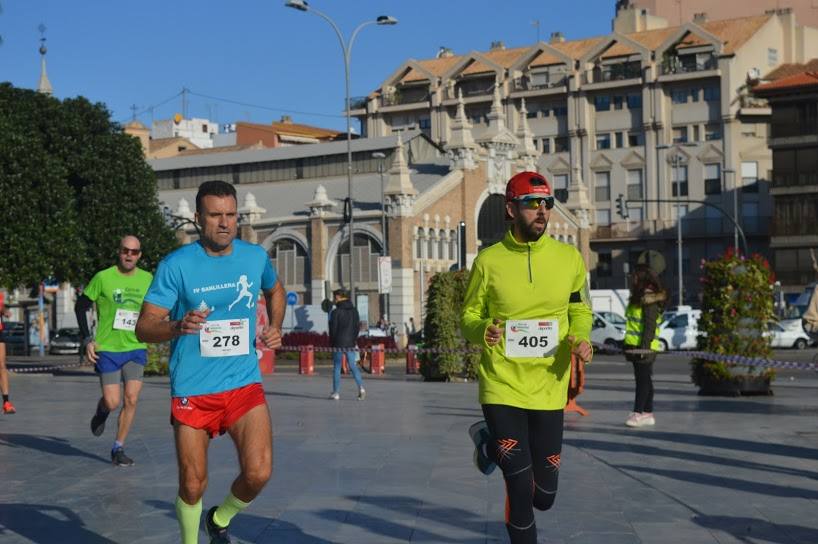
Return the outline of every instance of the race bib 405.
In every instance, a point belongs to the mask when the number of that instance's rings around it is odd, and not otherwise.
[[[541,358],[551,356],[557,349],[559,342],[559,320],[533,319],[535,320],[508,320],[505,324],[506,341],[505,354],[511,358]]]

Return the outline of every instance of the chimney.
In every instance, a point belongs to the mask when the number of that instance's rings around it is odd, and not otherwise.
[[[280,122],[286,124],[292,124],[292,120],[291,116],[287,115],[282,115]]]
[[[503,42],[501,41],[492,41],[491,43],[490,50],[504,50],[505,46]]]
[[[694,13],[693,20],[693,22],[697,24],[701,24],[706,23],[708,19],[707,14],[706,12],[701,12],[697,13]]]
[[[565,38],[562,32],[556,31],[557,32],[552,32],[550,38],[549,42],[550,44],[561,43],[565,42]]]

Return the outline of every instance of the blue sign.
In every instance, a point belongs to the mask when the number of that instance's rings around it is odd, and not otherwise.
[[[296,292],[290,291],[291,292],[287,292],[286,297],[287,305],[293,306],[297,304],[298,298],[298,296]]]

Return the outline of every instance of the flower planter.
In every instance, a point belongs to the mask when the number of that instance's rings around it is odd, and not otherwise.
[[[769,377],[750,375],[738,375],[734,376],[730,379],[721,379],[710,375],[706,374],[699,377],[699,390],[698,394],[704,396],[747,396],[772,395],[771,382]]]

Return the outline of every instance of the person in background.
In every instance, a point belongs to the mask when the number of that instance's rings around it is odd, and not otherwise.
[[[357,364],[357,342],[359,327],[359,313],[350,300],[349,290],[338,289],[333,292],[335,307],[332,311],[329,318],[329,331],[331,346],[336,349],[333,353],[333,388],[329,399],[334,400],[340,400],[341,370],[344,355],[346,355],[347,365],[358,387],[358,400],[364,400],[366,395],[360,371]]]
[[[626,359],[633,365],[636,388],[633,410],[628,417],[625,424],[630,427],[655,426],[653,410],[654,389],[652,379],[653,364],[660,347],[658,336],[659,332],[658,328],[667,295],[657,274],[645,265],[637,265],[630,279],[630,298],[626,313],[627,324],[624,342]]]

